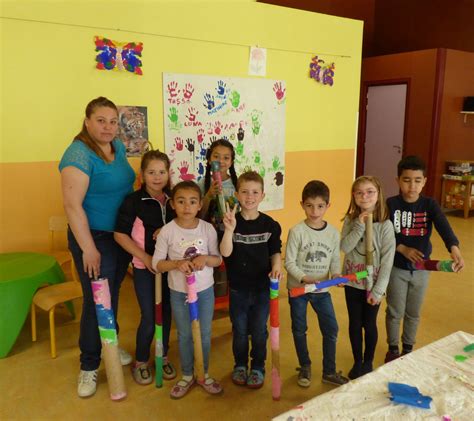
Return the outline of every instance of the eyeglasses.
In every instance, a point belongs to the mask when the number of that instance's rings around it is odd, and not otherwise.
[[[371,190],[363,191],[357,190],[359,191],[354,191],[354,196],[361,198],[365,196],[369,197],[369,198],[374,196],[377,192],[377,190]]]

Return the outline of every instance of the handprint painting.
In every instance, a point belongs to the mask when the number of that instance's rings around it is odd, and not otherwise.
[[[285,170],[285,107],[287,92],[285,81],[250,78],[237,78],[201,75],[173,74],[164,73],[163,78],[165,150],[171,160],[171,175],[173,184],[187,179],[198,182],[204,177],[206,170],[206,152],[209,144],[218,139],[226,139],[233,144],[235,152],[235,166],[238,175],[246,169],[254,169],[264,178],[266,197],[261,206],[261,210],[283,209]]]
[[[127,42],[117,42],[104,37],[96,36],[95,39],[96,51],[99,52],[96,56],[96,68],[100,70],[125,70],[138,75],[142,75],[142,61],[137,57],[141,57],[143,48],[143,43]]]
[[[141,156],[151,148],[148,139],[147,107],[139,106],[118,106],[119,116],[119,128],[117,136],[124,143],[127,152],[127,156]]]

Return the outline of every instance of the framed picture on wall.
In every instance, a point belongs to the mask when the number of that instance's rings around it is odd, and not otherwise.
[[[143,106],[118,106],[119,116],[119,127],[117,137],[120,138],[126,147],[127,155],[133,157],[141,156],[150,149],[150,144],[148,140],[148,130],[147,107]]]

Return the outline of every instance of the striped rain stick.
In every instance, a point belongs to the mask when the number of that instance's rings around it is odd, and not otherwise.
[[[281,395],[281,382],[280,371],[279,348],[279,303],[278,299],[279,295],[279,279],[270,278],[270,338],[272,354],[272,368],[271,372],[272,386],[272,396],[273,400],[279,400]]]
[[[221,189],[219,194],[216,197],[218,205],[219,215],[222,216],[225,214],[226,210],[225,200],[224,195],[222,191],[222,176],[220,172],[220,162],[218,161],[211,161],[211,168],[212,176],[213,180],[214,180],[218,182]]]
[[[98,325],[102,347],[102,353],[104,361],[110,396],[112,400],[117,401],[123,399],[127,396],[122,366],[120,360],[118,348],[118,341],[115,320],[113,310],[111,306],[111,299],[108,281],[106,278],[100,278],[91,282],[94,302],[98,321]]]
[[[454,262],[453,260],[423,260],[413,264],[414,268],[418,270],[436,271],[449,272],[454,272],[453,268]]]
[[[198,299],[197,295],[195,275],[193,271],[191,274],[186,276],[187,293],[187,297],[190,315],[191,324],[194,349],[194,360],[195,370],[198,382],[203,383],[205,378],[203,358],[201,334],[200,327],[198,307]]]
[[[163,384],[163,336],[162,313],[162,273],[156,273],[155,278],[155,385],[157,388],[161,388]]]
[[[316,284],[308,284],[304,286],[300,287],[292,288],[289,291],[290,297],[294,298],[305,294],[306,293],[313,292],[325,288],[349,282],[356,282],[356,281],[367,277],[368,273],[367,271],[362,271],[352,274],[344,275],[340,277],[319,282]]]

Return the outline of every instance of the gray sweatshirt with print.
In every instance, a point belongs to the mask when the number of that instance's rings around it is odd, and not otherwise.
[[[338,230],[327,222],[325,227],[319,230],[311,228],[303,221],[290,229],[287,242],[285,258],[285,264],[288,274],[288,278],[287,285],[288,289],[302,286],[301,281],[304,276],[311,276],[318,280],[326,280],[331,278],[331,275],[341,273],[339,244],[340,236]],[[319,293],[328,291],[328,288],[316,291]]]

